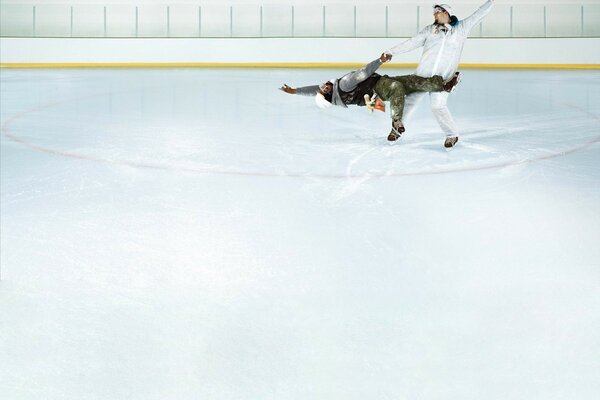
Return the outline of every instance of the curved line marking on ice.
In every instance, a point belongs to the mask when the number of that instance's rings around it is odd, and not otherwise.
[[[357,163],[368,154],[374,151],[377,148],[372,148],[368,150],[355,157],[351,160],[348,163],[346,170],[346,177],[350,179],[352,178],[359,177],[366,177],[370,178],[372,174],[365,174],[357,176],[352,176],[352,170],[353,166]]]
[[[9,132],[10,124],[28,114],[66,102],[82,99],[77,98],[63,101],[53,102],[14,114],[5,121],[0,127],[0,135],[31,150],[48,154],[69,158],[144,169],[218,175],[268,177],[304,178],[344,179],[355,178],[375,178],[413,176],[435,175],[494,169],[531,163],[559,157],[573,153],[600,142],[600,135],[584,143],[569,149],[548,154],[541,156],[523,159],[469,167],[463,167],[426,171],[400,172],[393,173],[389,171],[381,173],[368,173],[356,175],[351,175],[351,168],[358,160],[375,149],[369,150],[353,159],[347,169],[346,174],[325,174],[273,173],[257,171],[235,171],[217,170],[206,168],[195,168],[121,160],[116,160],[71,152],[47,147],[31,143]],[[573,105],[565,104],[567,106],[582,112],[600,122],[600,116]],[[99,94],[92,96],[85,96],[81,98],[101,96],[106,94]]]

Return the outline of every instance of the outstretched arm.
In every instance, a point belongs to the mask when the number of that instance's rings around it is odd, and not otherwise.
[[[489,0],[484,4],[470,16],[462,20],[463,25],[467,32],[469,31],[483,19],[491,10],[496,0]]]
[[[285,84],[278,90],[281,90],[287,93],[291,94],[295,94],[308,96],[315,95],[319,92],[319,85],[314,85],[296,88],[288,86],[289,85]]]
[[[384,53],[377,59],[368,64],[361,69],[350,73],[341,78],[339,84],[342,90],[346,91],[354,89],[358,84],[366,79],[374,73],[378,69],[380,65],[391,60],[392,56]],[[310,96],[315,95],[320,92],[320,86],[316,85],[294,88],[284,83],[279,89],[287,93],[292,94],[305,95]]]
[[[374,60],[361,69],[351,72],[345,75],[340,79],[338,84],[340,89],[345,92],[350,91],[356,88],[356,86],[371,76],[382,64],[391,60],[392,56],[388,54],[383,53],[378,59]]]
[[[425,42],[427,36],[429,32],[429,28],[427,27],[422,30],[415,36],[393,47],[385,52],[385,54],[394,55],[407,52],[423,46]]]

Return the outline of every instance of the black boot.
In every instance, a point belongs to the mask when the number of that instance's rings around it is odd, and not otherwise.
[[[456,72],[452,77],[445,81],[444,80],[443,87],[444,91],[448,92],[452,92],[458,84],[460,81],[461,77],[460,72]]]
[[[455,146],[459,139],[458,136],[447,136],[444,143],[444,147],[448,150],[452,149]]]
[[[402,120],[394,119],[392,123],[392,128],[388,136],[388,141],[395,141],[400,138],[403,132],[405,132],[405,129],[401,121]]]

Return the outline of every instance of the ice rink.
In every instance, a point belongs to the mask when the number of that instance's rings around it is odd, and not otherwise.
[[[348,70],[242,69],[1,70],[1,171],[0,396],[4,399],[95,399],[338,400],[411,399],[509,400],[597,399],[600,387],[600,71],[467,70],[449,105],[461,130],[461,142],[451,153],[442,149],[443,137],[425,99],[406,125],[407,132],[397,144],[388,144],[389,116],[359,108],[320,110],[311,98],[288,95],[276,89],[284,83],[297,86],[321,83]],[[384,69],[391,76],[412,70]]]

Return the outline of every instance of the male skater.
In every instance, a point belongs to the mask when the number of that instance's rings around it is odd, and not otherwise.
[[[435,5],[433,9],[434,23],[427,26],[415,36],[393,47],[384,53],[390,56],[407,52],[423,46],[423,53],[415,74],[422,77],[429,77],[439,75],[446,80],[454,75],[457,70],[465,41],[472,28],[477,25],[491,10],[495,0],[489,0],[470,16],[462,20],[453,15],[451,7],[446,4]],[[431,107],[434,115],[439,125],[446,136],[444,146],[450,150],[458,141],[458,130],[454,120],[447,106],[449,92],[430,93]],[[414,92],[406,97],[406,115],[405,120],[409,118],[418,102],[424,97],[425,93]]]

